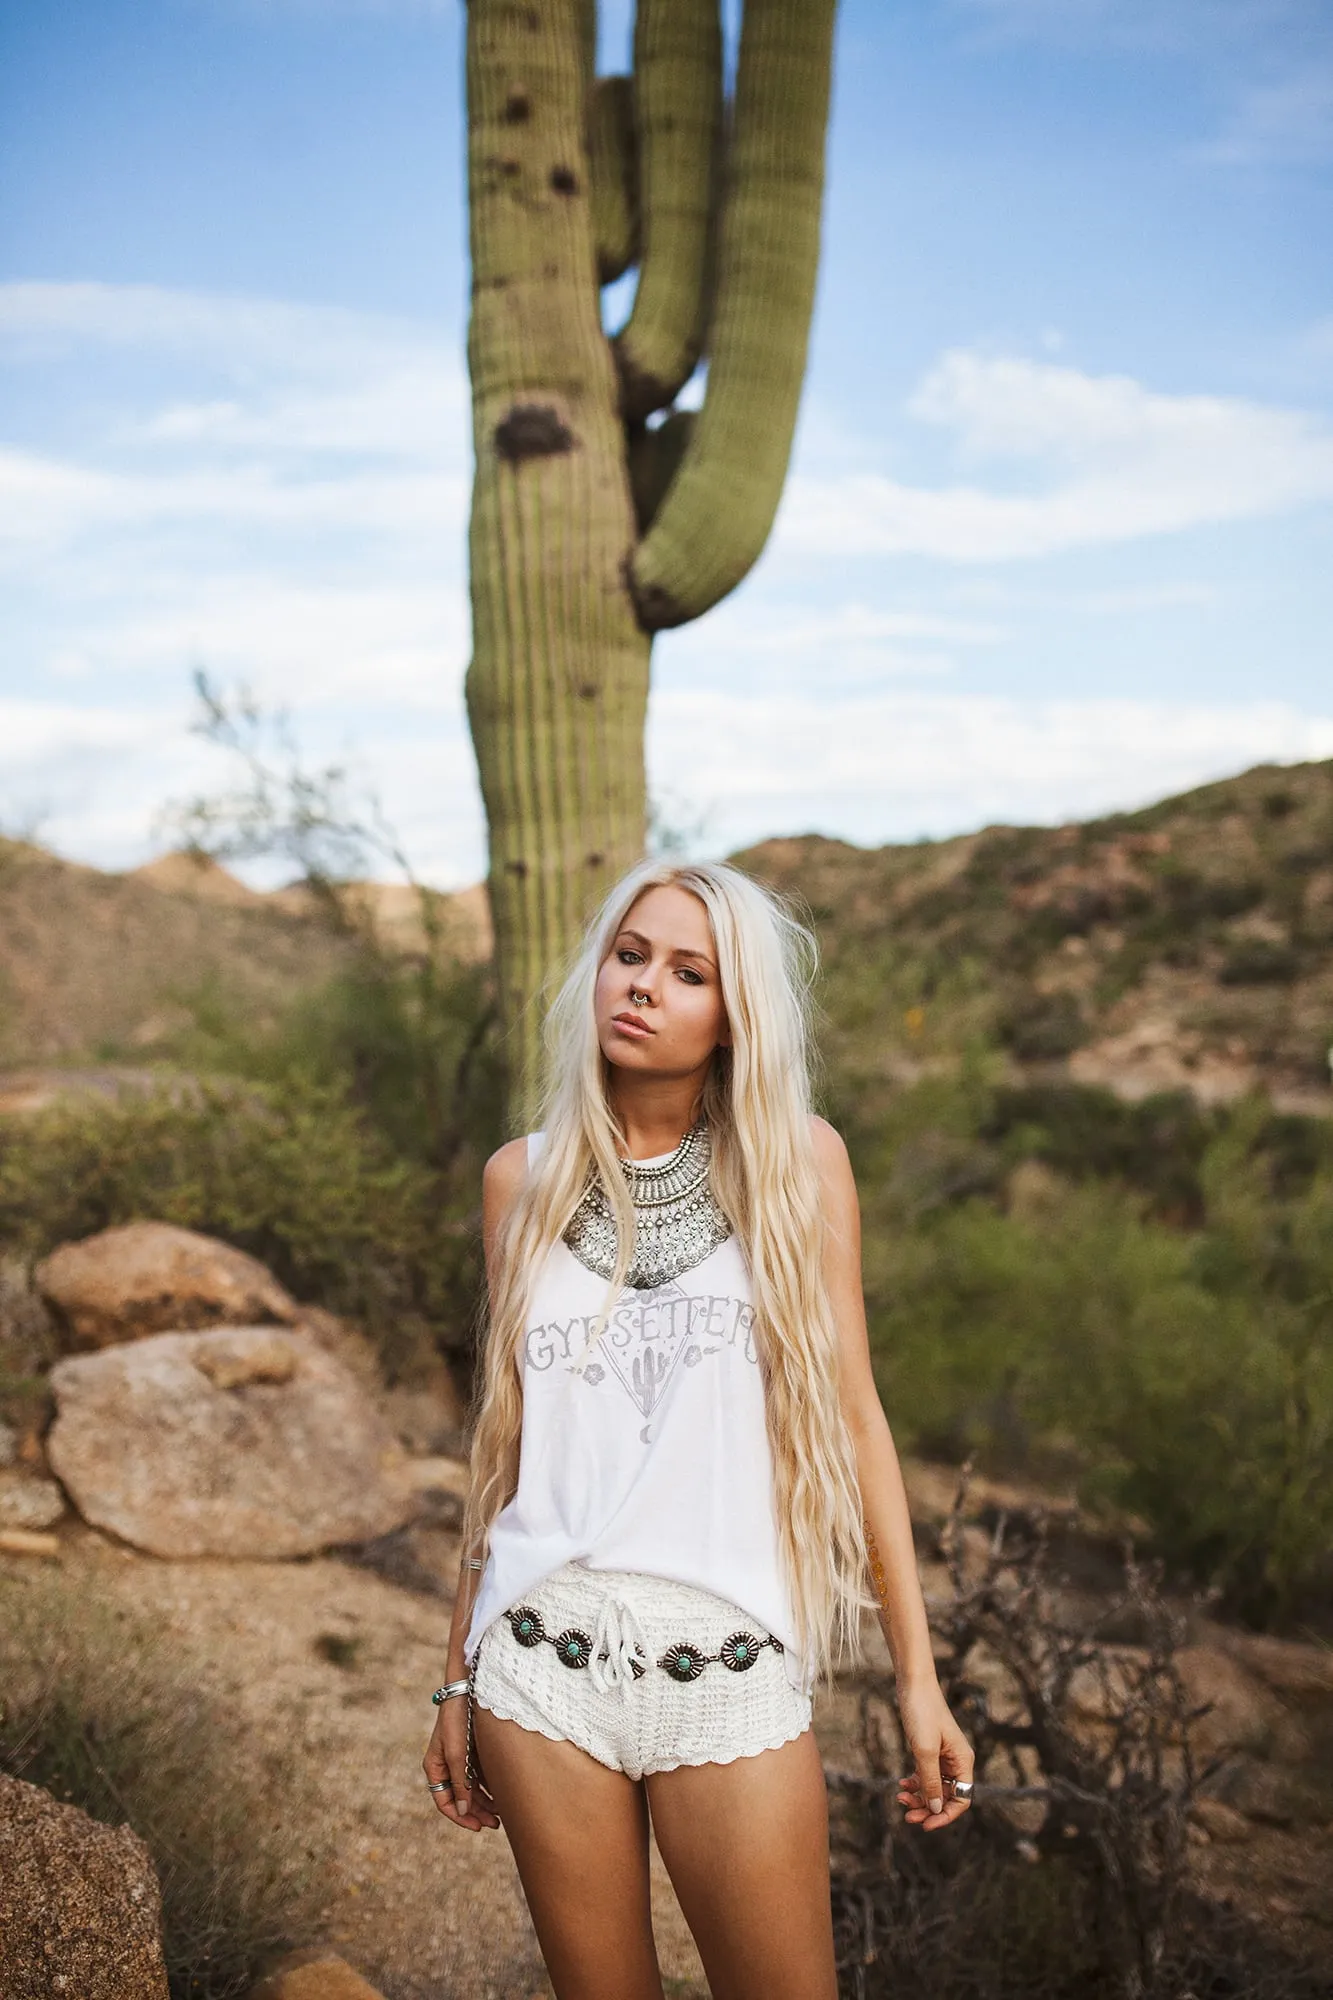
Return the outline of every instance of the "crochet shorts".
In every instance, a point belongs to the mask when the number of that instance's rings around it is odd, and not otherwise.
[[[472,1669],[475,1705],[553,1740],[571,1742],[604,1765],[634,1779],[688,1765],[728,1763],[793,1741],[811,1725],[812,1698],[790,1685],[780,1643],[733,1603],[700,1589],[646,1574],[594,1570],[573,1562],[552,1574],[485,1630]]]

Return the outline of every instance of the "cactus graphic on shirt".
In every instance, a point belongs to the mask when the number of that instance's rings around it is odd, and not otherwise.
[[[671,1361],[666,1355],[651,1348],[646,1348],[633,1361],[631,1373],[635,1398],[645,1415],[650,1415],[661,1394],[671,1369]]]

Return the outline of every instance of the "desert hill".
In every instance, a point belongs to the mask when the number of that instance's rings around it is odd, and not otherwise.
[[[1333,761],[1280,768],[1266,765],[1135,812],[1052,828],[998,827],[955,839],[866,850],[816,836],[769,841],[736,858],[807,905],[820,933],[827,975],[826,1032],[830,1070],[866,1084],[909,1080],[968,1045],[1000,1045],[1018,1071],[1059,1075],[1131,1096],[1184,1087],[1206,1101],[1223,1101],[1255,1086],[1267,1087],[1284,1109],[1333,1110],[1329,1063],[1333,1032]]]
[[[891,1086],[948,1065],[968,1046],[1003,1049],[1014,1071],[1106,1085],[1128,1098],[1175,1087],[1218,1102],[1260,1085],[1289,1110],[1330,1111],[1329,1048],[1333,1040],[1333,762],[1257,769],[1134,812],[1053,828],[1000,826],[952,839],[866,849],[814,835],[766,841],[736,859],[805,903],[820,932],[826,970],[824,1039],[830,1067],[847,1085]],[[0,842],[0,1063],[152,1059],[202,993],[213,989],[261,1026],[289,999],[330,977],[347,951],[303,885],[261,895],[215,864],[174,853],[123,876],[74,865],[24,843]],[[410,951],[421,945],[420,901],[405,885],[352,884],[351,902],[389,944]],[[446,935],[466,958],[487,956],[491,933],[481,886],[436,901]]]
[[[348,948],[309,889],[299,884],[267,894],[255,891],[213,861],[173,852],[124,875],[67,862],[30,843],[0,840],[0,1063],[10,1065],[151,1056],[176,1032],[205,994],[213,994],[261,1030],[298,993],[326,980],[345,961]],[[349,902],[391,947],[412,950],[421,943],[420,899],[406,884],[350,884]],[[489,916],[482,888],[435,898],[441,923],[464,957],[486,956],[490,948]]]

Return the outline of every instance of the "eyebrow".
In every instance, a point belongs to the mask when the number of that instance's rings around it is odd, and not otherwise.
[[[675,947],[672,951],[672,957],[697,959],[716,971],[715,962],[705,953],[685,947]],[[652,951],[652,941],[643,934],[629,927],[624,927],[617,934],[617,942],[624,937],[630,939]]]

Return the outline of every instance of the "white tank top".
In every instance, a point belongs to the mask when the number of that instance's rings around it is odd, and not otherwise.
[[[567,1562],[578,1560],[592,1569],[644,1572],[705,1589],[739,1605],[758,1626],[782,1640],[789,1677],[798,1688],[809,1684],[799,1654],[773,1503],[771,1458],[748,1272],[734,1235],[692,1269],[653,1290],[624,1289],[600,1340],[579,1370],[592,1321],[604,1309],[607,1281],[584,1266],[561,1240],[553,1246],[532,1291],[523,1351],[523,1413],[517,1493],[495,1521],[465,1646],[469,1663],[489,1623]],[[543,1135],[529,1138],[530,1162]]]

